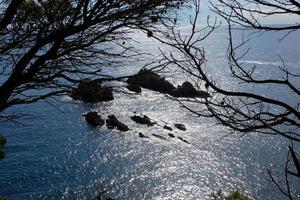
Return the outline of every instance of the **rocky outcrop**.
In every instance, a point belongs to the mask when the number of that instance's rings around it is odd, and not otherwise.
[[[129,130],[128,126],[119,121],[114,115],[110,115],[106,121],[106,124],[108,129],[112,129],[116,128],[121,131],[127,131]]]
[[[175,89],[175,87],[168,81],[163,77],[162,77],[154,72],[146,69],[142,69],[144,70],[141,70],[135,75],[129,78],[128,77],[127,83],[137,85],[141,87],[146,88],[151,90],[156,91],[163,93],[166,93],[171,90]]]
[[[83,80],[79,83],[78,87],[72,90],[70,96],[74,99],[83,101],[88,103],[92,103],[108,101],[114,100],[113,94],[112,92],[112,88],[108,87],[104,87],[97,81],[87,80]]]
[[[210,97],[209,93],[208,93],[204,91],[200,91],[196,90],[190,82],[184,82],[182,85],[177,87],[177,88],[170,91],[167,93],[174,97],[180,97],[193,98],[197,97],[202,98],[206,98]]]
[[[141,87],[137,86],[139,85],[128,84],[126,87],[128,90],[136,93],[139,94],[142,92]]]
[[[185,131],[186,131],[186,127],[182,124],[174,124],[175,127],[180,130]]]
[[[156,123],[152,122],[151,122],[150,118],[148,116],[144,115],[143,116],[143,117],[136,115],[132,116],[131,115],[131,119],[137,123],[142,124],[149,125],[147,126],[152,126]]]
[[[194,97],[202,98],[206,98],[210,97],[210,94],[204,91],[199,91],[195,89],[193,85],[189,82],[185,82],[181,85],[176,88],[168,81],[163,77],[152,71],[150,70],[144,69],[140,71],[135,75],[129,78],[128,77],[127,83],[145,88],[162,93],[171,95],[171,96],[175,97],[196,98]],[[134,86],[128,86],[133,88],[128,88],[131,92],[135,90]]]
[[[100,115],[96,112],[90,112],[84,115],[86,120],[89,125],[97,127],[97,126],[101,126],[104,125],[105,122],[104,121],[101,116],[102,115]]]

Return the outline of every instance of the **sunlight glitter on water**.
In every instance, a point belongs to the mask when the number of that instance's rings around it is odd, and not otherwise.
[[[115,94],[115,100],[111,102],[88,105],[64,97],[59,105],[63,113],[57,111],[45,103],[40,103],[24,107],[20,107],[18,111],[23,110],[34,111],[39,118],[24,121],[32,126],[10,127],[1,127],[3,131],[7,133],[7,158],[0,163],[0,193],[12,199],[90,199],[101,187],[112,186],[107,195],[118,199],[163,199],[210,199],[211,192],[220,189],[227,191],[238,188],[250,194],[254,199],[271,200],[282,200],[269,180],[266,171],[271,165],[275,172],[280,173],[285,159],[287,142],[277,137],[250,134],[243,137],[239,135],[233,135],[220,139],[229,132],[224,127],[218,126],[214,120],[199,118],[182,109],[178,104],[162,94],[143,89],[142,95],[135,95]],[[228,88],[233,89],[237,86],[232,85],[229,78],[225,76],[223,67],[226,63],[224,56],[224,50],[226,43],[222,40],[213,39],[206,44],[210,47],[207,54],[214,56],[208,65],[213,65],[212,70],[218,81]],[[126,133],[108,130],[104,127],[95,129],[87,126],[82,114],[91,110],[97,111],[105,118],[110,114],[115,114],[120,120],[128,125],[131,130]],[[159,126],[149,127],[135,124],[130,118],[134,112],[144,114],[157,122]],[[174,75],[169,80],[176,85],[188,79],[181,72],[171,69]],[[174,135],[182,137],[192,144],[187,144],[176,138],[172,138],[168,136],[169,131],[161,127],[166,124],[172,127]],[[186,125],[187,131],[179,131],[174,126],[175,122]],[[138,138],[139,131],[152,138],[146,139]],[[138,67],[133,69],[127,62],[130,73],[138,71]],[[164,141],[151,135],[157,134],[166,138]],[[127,69],[120,68],[114,73],[118,74]]]

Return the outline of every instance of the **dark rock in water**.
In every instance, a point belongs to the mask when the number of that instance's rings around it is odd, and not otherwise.
[[[150,137],[143,134],[144,133],[139,132],[139,137],[142,138],[150,138]]]
[[[125,87],[128,89],[128,90],[139,94],[140,93],[142,92],[141,87],[140,87],[136,85],[130,84]]]
[[[174,130],[170,127],[166,125],[163,127],[163,128],[167,130],[171,131]]]
[[[129,78],[128,77],[127,83],[133,84],[145,88],[163,93],[166,93],[171,90],[175,89],[175,87],[168,81],[163,77],[162,77],[154,72],[151,71],[146,69],[144,69],[140,71],[135,75]]]
[[[6,144],[6,138],[0,134],[0,145],[3,146]]]
[[[121,131],[127,131],[129,130],[128,126],[119,121],[114,115],[110,115],[106,121],[107,128],[110,129],[116,128]]]
[[[182,124],[175,124],[174,126],[178,129],[184,131],[186,131],[186,129],[184,125]]]
[[[100,126],[104,125],[105,122],[104,121],[101,116],[100,114],[99,116],[97,112],[90,112],[84,115],[87,122],[89,124],[93,126]]]
[[[179,135],[177,138],[182,141],[188,144],[189,144],[191,143],[181,137]]]
[[[167,93],[174,97],[180,97],[193,98],[198,97],[202,98],[206,98],[210,97],[209,93],[208,93],[204,91],[199,91],[195,89],[193,85],[189,82],[184,82],[182,85],[177,87],[177,88],[170,91]]]
[[[4,150],[2,149],[0,149],[0,160],[3,160],[4,159],[6,154]]]
[[[185,82],[180,86],[176,88],[168,81],[163,77],[150,70],[144,69],[140,71],[135,75],[129,78],[128,77],[127,83],[134,85],[135,85],[155,91],[168,94],[174,97],[180,97],[193,98],[197,97],[202,98],[206,98],[210,97],[210,94],[204,91],[199,91],[195,89],[193,85],[189,82]],[[135,88],[131,89],[127,87],[130,91],[135,91],[136,93]]]
[[[114,99],[112,91],[112,88],[108,87],[102,87],[99,81],[86,80],[82,80],[79,84],[78,87],[72,90],[70,95],[73,99],[80,100],[81,100],[88,103],[94,103],[99,102],[115,100]]]
[[[153,136],[162,140],[166,140],[166,138],[162,136],[156,134],[152,134]]]
[[[171,133],[169,133],[168,136],[172,138],[175,138],[175,135]]]
[[[145,115],[143,117],[135,115],[130,118],[137,123],[141,124],[145,124],[149,126],[152,126],[156,123],[151,122],[151,121],[149,117]]]

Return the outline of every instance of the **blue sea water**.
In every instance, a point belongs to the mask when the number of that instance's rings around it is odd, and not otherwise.
[[[269,168],[281,182],[289,142],[281,137],[261,134],[248,134],[243,136],[235,134],[223,138],[230,130],[216,124],[213,119],[199,118],[186,111],[177,103],[162,94],[144,89],[141,95],[128,95],[116,92],[114,101],[92,105],[74,101],[66,96],[51,100],[51,104],[43,102],[13,108],[10,112],[25,112],[34,116],[18,120],[19,124],[0,123],[0,131],[9,140],[5,148],[6,158],[0,162],[0,194],[12,200],[37,199],[92,199],[98,191],[107,190],[105,196],[120,199],[210,199],[211,192],[221,189],[228,191],[238,188],[250,195],[253,199],[264,200],[279,200],[284,199],[266,174]],[[285,34],[276,32],[250,36],[254,38],[249,45],[251,49],[249,53],[243,60],[244,64],[257,65],[260,74],[271,77],[279,75],[281,62],[279,55],[283,57],[288,68],[295,73],[300,73],[300,45],[296,45],[300,39],[300,32],[294,32],[282,41],[278,41]],[[226,51],[228,43],[226,30],[221,28],[201,44],[207,51],[207,68],[225,88],[232,89],[243,86],[236,85],[228,74]],[[98,111],[104,118],[110,114],[115,114],[120,120],[128,125],[131,130],[125,133],[114,130],[107,130],[105,126],[95,129],[88,126],[81,115],[90,110]],[[174,123],[186,124],[187,132],[174,129],[173,133],[187,140],[192,144],[186,144],[175,138],[167,137],[169,132],[159,126],[149,127],[136,124],[129,119],[134,112],[145,114],[162,126],[166,124],[174,128]],[[268,91],[270,95],[293,104],[299,103],[299,97],[290,95],[285,88],[275,88]],[[158,52],[156,43],[138,35],[141,50]],[[139,70],[140,63],[129,64],[107,72],[114,73],[129,73]],[[176,69],[171,69],[173,76],[168,79],[176,84],[189,78]],[[137,136],[140,131],[147,135],[158,134],[168,139],[164,141],[156,138],[142,139]],[[262,93],[266,88],[249,88]],[[294,78],[293,83],[299,86],[300,81]],[[299,183],[294,188],[299,190]]]

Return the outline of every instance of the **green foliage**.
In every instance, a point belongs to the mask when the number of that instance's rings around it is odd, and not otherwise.
[[[217,192],[213,192],[211,196],[212,198],[212,200],[252,200],[249,197],[243,194],[238,190],[235,190],[231,192],[227,195],[224,194],[222,190],[218,190]]]
[[[58,0],[54,1],[48,0],[39,1],[31,0],[26,0],[21,4],[20,9],[26,12],[40,12],[43,10],[50,10],[62,12],[67,12],[71,10],[72,8],[70,1],[66,0]],[[57,14],[59,13],[54,13]]]
[[[0,200],[8,200],[5,198],[0,196]]]
[[[41,15],[42,12],[40,6],[33,0],[28,0],[24,1],[21,5],[19,9],[25,14],[28,14],[35,13],[35,15]]]
[[[54,1],[48,0],[37,1],[33,0],[25,0],[21,5],[19,9],[19,20],[25,22],[30,23],[36,23],[41,22],[50,24],[57,23],[63,23],[67,18],[69,16],[73,13],[74,9],[71,4],[70,1],[66,0],[58,0]]]

